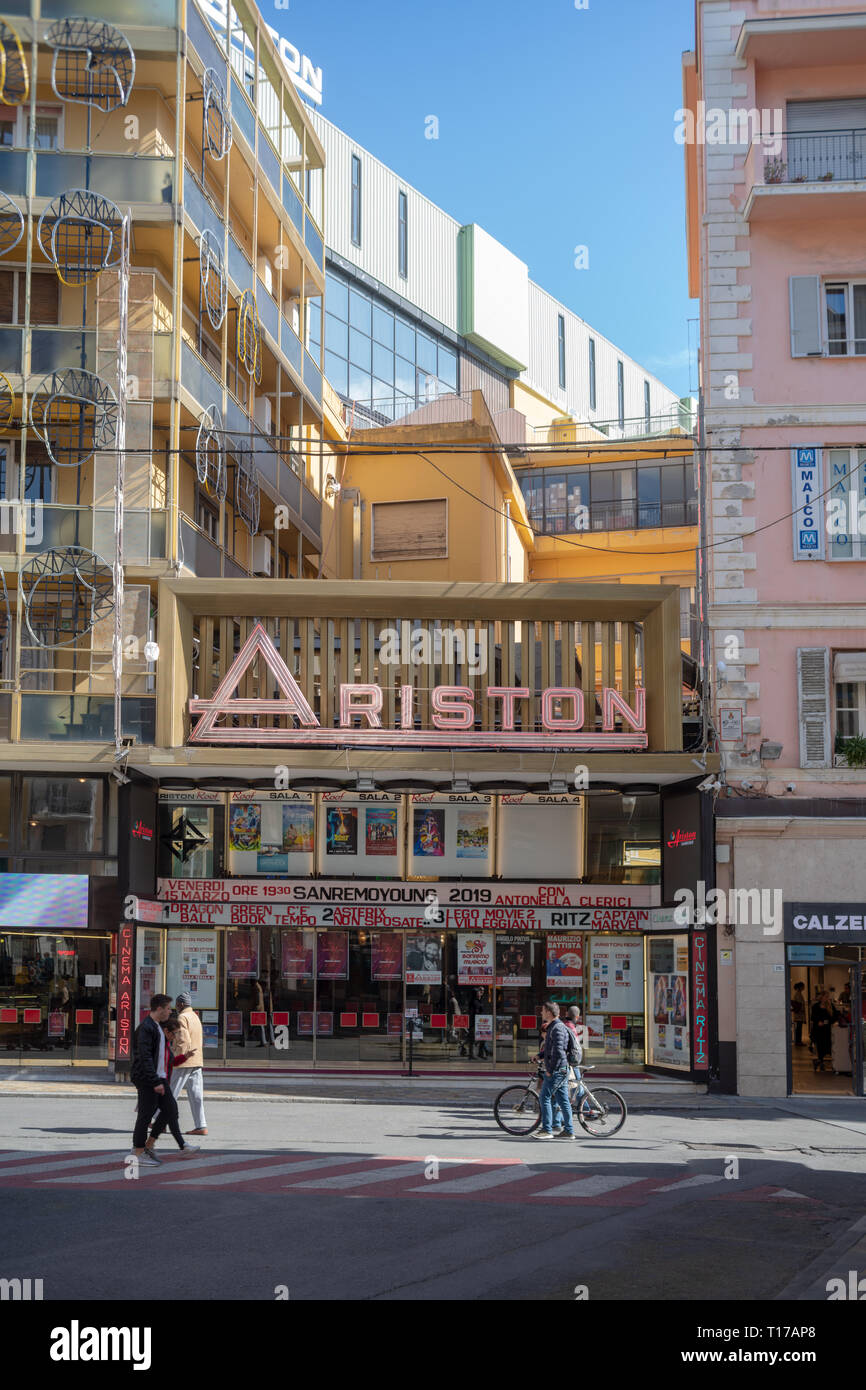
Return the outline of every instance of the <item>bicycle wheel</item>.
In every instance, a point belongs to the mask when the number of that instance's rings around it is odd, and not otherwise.
[[[504,1089],[497,1096],[494,1102],[494,1115],[499,1126],[507,1133],[518,1136],[527,1136],[536,1130],[542,1120],[538,1096],[525,1085],[516,1085]]]
[[[599,1087],[591,1092],[587,1091],[574,1109],[574,1114],[585,1131],[594,1137],[606,1138],[611,1137],[621,1129],[627,1117],[627,1108],[625,1100],[619,1092],[609,1087]],[[593,1118],[585,1112],[584,1107],[587,1103],[603,1113]]]

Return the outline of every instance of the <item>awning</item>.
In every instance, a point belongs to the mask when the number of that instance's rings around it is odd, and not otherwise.
[[[834,679],[835,683],[846,682],[866,682],[866,652],[837,652],[834,659]]]

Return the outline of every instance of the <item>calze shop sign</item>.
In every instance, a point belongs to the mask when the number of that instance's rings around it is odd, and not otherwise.
[[[325,747],[426,747],[635,750],[647,748],[645,690],[638,687],[631,707],[615,689],[602,690],[603,731],[582,732],[585,714],[583,691],[575,687],[550,687],[541,692],[541,731],[515,729],[517,706],[533,694],[527,687],[486,687],[485,699],[499,714],[499,730],[476,730],[475,694],[470,687],[441,685],[431,690],[432,729],[416,729],[415,691],[411,685],[400,686],[398,727],[386,728],[382,725],[383,691],[379,684],[353,683],[339,685],[339,727],[323,727],[263,626],[258,623],[210,700],[195,698],[189,701],[190,714],[200,716],[188,739],[191,744],[268,744]],[[257,656],[264,660],[281,695],[274,699],[234,697],[243,677]],[[260,727],[239,728],[217,723],[233,715],[258,716]],[[288,716],[297,722],[293,728],[273,728],[269,722],[276,716]],[[623,732],[616,732],[616,716],[622,718]]]
[[[792,903],[784,905],[784,939],[788,944],[800,942],[866,944],[866,903],[826,903]]]

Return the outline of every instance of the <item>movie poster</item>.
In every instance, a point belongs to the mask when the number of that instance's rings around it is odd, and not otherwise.
[[[528,936],[497,932],[495,940],[496,970],[496,986],[506,988],[524,988],[531,985],[531,963],[530,941]]]
[[[365,845],[367,855],[397,856],[397,806],[366,806],[366,828]]]
[[[282,958],[281,973],[284,978],[312,978],[313,972],[314,945],[315,935],[314,931],[291,931],[283,930],[281,934],[281,944]]]
[[[317,972],[319,979],[348,979],[348,932],[326,931],[318,934]]]
[[[546,984],[548,988],[560,984],[570,987],[580,986],[583,980],[582,939],[579,933],[552,934],[547,932],[546,937],[547,960],[546,969]]]
[[[331,855],[357,855],[358,813],[356,807],[327,807],[326,818],[326,854]]]
[[[371,936],[371,973],[373,981],[402,981],[403,965],[403,947],[402,934],[398,932],[373,932]]]
[[[282,849],[287,853],[301,853],[308,854],[313,851],[314,837],[314,808],[312,803],[282,804]]]
[[[413,812],[413,836],[414,854],[419,857],[443,857],[445,852],[445,809],[415,808]]]
[[[259,934],[257,930],[236,930],[225,933],[227,970],[227,976],[231,979],[257,978],[259,971]]]
[[[406,944],[406,984],[419,984],[423,985],[442,984],[442,946],[439,936],[430,934],[407,935]]]
[[[478,933],[458,933],[457,941],[458,981],[459,985],[489,986],[493,984],[494,976],[494,933],[480,932]]]
[[[229,844],[231,850],[246,852],[261,850],[261,805],[257,803],[234,804],[230,807]]]
[[[457,858],[487,858],[489,842],[489,811],[465,810],[461,808],[457,814],[457,845],[456,852]]]

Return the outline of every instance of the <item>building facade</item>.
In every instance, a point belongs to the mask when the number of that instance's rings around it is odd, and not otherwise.
[[[810,1090],[863,1093],[862,965],[864,900],[866,623],[864,603],[864,305],[866,301],[866,110],[863,87],[866,19],[839,2],[808,8],[792,3],[708,3],[698,0],[696,49],[684,59],[684,117],[691,291],[701,299],[701,341],[709,606],[713,656],[713,721],[726,781],[716,800],[718,883],[728,892],[766,895],[733,908],[719,937],[720,1045],[726,1084],[743,1094],[774,1095]],[[832,1028],[833,1053],[819,1073],[817,1052],[799,1045],[789,1003],[797,983],[804,985],[807,1014],[821,989],[845,999]]]

